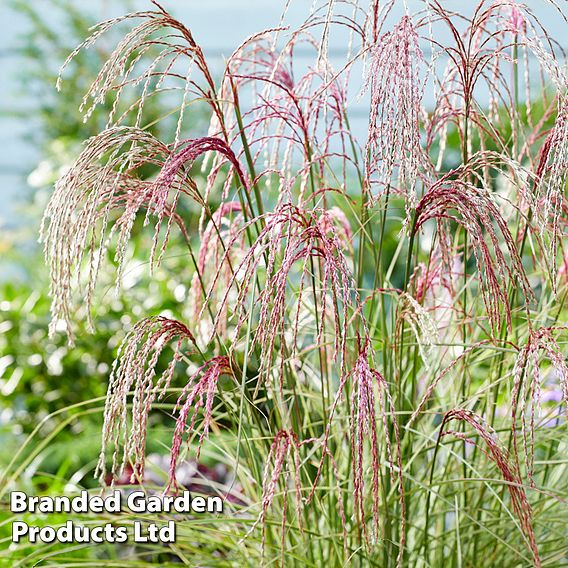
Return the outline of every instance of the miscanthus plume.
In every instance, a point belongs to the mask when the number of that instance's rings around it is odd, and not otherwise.
[[[541,418],[543,382],[558,390],[558,406],[568,403],[565,312],[567,282],[563,265],[567,234],[566,171],[568,167],[567,88],[563,50],[542,24],[540,11],[514,1],[484,1],[453,8],[436,0],[417,4],[328,0],[311,4],[303,24],[289,25],[294,2],[286,2],[281,20],[244,40],[215,72],[199,42],[201,30],[190,30],[160,5],[99,24],[75,52],[117,37],[106,62],[87,91],[82,108],[87,121],[97,105],[112,102],[106,129],[89,141],[56,185],[45,213],[42,236],[51,277],[53,334],[62,320],[72,342],[82,317],[96,326],[99,277],[114,265],[117,287],[133,253],[130,243],[144,237],[148,270],[170,270],[169,255],[186,257],[188,299],[166,312],[151,313],[125,332],[109,382],[98,471],[103,482],[117,483],[128,465],[132,482],[144,483],[146,446],[158,410],[172,426],[168,491],[180,488],[176,473],[183,460],[225,464],[235,476],[230,486],[214,486],[231,504],[225,519],[203,521],[223,530],[236,558],[246,562],[309,565],[558,565],[565,556],[565,459],[560,457],[567,422]],[[146,104],[153,96],[172,108],[163,118],[170,134],[158,139],[147,120]],[[561,3],[542,0],[543,10],[568,27]],[[199,559],[205,565],[227,553],[222,538]],[[204,132],[192,121],[194,107],[210,119]],[[242,497],[230,501],[235,484]]]

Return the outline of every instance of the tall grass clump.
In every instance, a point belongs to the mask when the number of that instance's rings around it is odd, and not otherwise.
[[[88,140],[74,165],[58,181],[45,214],[42,235],[52,280],[53,332],[64,326],[72,342],[75,319],[87,317],[96,326],[92,303],[100,270],[108,261],[115,266],[117,287],[132,253],[129,236],[138,217],[149,227],[148,268],[168,267],[168,242],[181,238],[192,274],[181,313],[149,313],[126,333],[109,380],[98,474],[102,483],[145,483],[146,439],[152,436],[152,413],[168,410],[173,431],[167,492],[180,490],[176,469],[187,460],[228,466],[231,481],[207,487],[225,498],[225,514],[181,520],[174,556],[190,551],[195,565],[400,566],[568,566],[568,483],[566,424],[568,373],[566,355],[568,112],[568,81],[562,47],[542,26],[540,10],[568,28],[562,0],[540,0],[539,9],[511,0],[466,3],[460,12],[437,0],[423,0],[411,11],[403,2],[315,1],[301,27],[287,26],[288,1],[281,22],[246,39],[228,58],[220,75],[211,69],[198,36],[159,5],[99,24],[65,64],[118,27],[123,34],[83,98],[85,119],[110,96],[114,102],[105,131]],[[159,94],[171,103],[169,139],[158,140],[149,132],[144,103]],[[208,132],[195,131],[187,112],[197,106],[209,115]],[[331,56],[330,46],[343,48],[341,58]]]

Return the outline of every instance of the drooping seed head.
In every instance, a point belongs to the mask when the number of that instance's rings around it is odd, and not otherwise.
[[[135,325],[122,342],[110,376],[105,405],[102,444],[102,448],[97,470],[102,481],[106,479],[107,456],[112,450],[112,467],[110,473],[113,480],[120,477],[126,463],[131,460],[133,464],[132,481],[143,481],[148,417],[154,401],[165,394],[171,383],[176,366],[182,359],[184,343],[195,344],[194,336],[182,322],[160,316],[142,320]],[[167,345],[174,341],[174,354],[163,374],[156,381],[156,369],[161,355]],[[128,409],[128,399],[133,388],[131,423],[129,428]],[[124,449],[120,456],[120,446]]]
[[[178,400],[175,411],[178,415],[170,453],[169,481],[168,488],[176,488],[176,471],[185,431],[193,435],[195,428],[199,409],[203,408],[203,421],[201,425],[201,431],[196,451],[196,459],[198,460],[203,442],[208,435],[213,413],[213,406],[219,379],[223,375],[233,376],[233,372],[229,358],[225,356],[219,356],[206,361],[190,378]]]

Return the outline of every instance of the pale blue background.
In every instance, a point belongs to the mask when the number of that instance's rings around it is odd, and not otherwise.
[[[24,132],[31,127],[30,121],[12,116],[13,112],[32,109],[35,102],[19,91],[15,76],[18,66],[18,60],[13,48],[19,35],[25,31],[25,26],[20,16],[10,11],[4,4],[5,0],[0,0],[0,73],[1,80],[0,115],[0,228],[14,225],[17,221],[13,205],[15,197],[25,189],[25,176],[35,164],[34,148],[23,139]],[[162,4],[192,29],[197,40],[203,47],[209,59],[214,58],[220,63],[224,55],[228,56],[237,45],[249,35],[262,29],[277,25],[284,2],[280,0],[163,0]],[[568,26],[558,16],[554,17],[546,7],[546,0],[530,0],[527,4],[539,13],[551,34],[568,44]],[[84,4],[99,19],[105,19],[122,13],[123,9],[113,0],[77,0],[78,5]],[[289,19],[292,24],[301,22],[308,12],[313,0],[294,0],[289,11]],[[136,9],[147,9],[151,4],[142,0],[136,0],[131,3]],[[446,0],[446,6],[463,7],[468,0]],[[29,1],[41,11],[48,4],[40,0]],[[334,50],[341,51],[342,46],[332,46],[332,56]],[[566,0],[558,0],[563,5],[568,6]],[[45,19],[51,16],[46,8]],[[401,1],[398,11],[403,10]],[[416,2],[409,1],[411,8]],[[78,112],[75,108],[69,112]]]

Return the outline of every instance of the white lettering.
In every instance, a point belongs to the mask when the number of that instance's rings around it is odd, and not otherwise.
[[[12,542],[17,543],[19,542],[21,537],[28,533],[29,528],[27,524],[22,521],[17,521],[12,523]]]
[[[143,491],[135,491],[129,495],[127,503],[129,509],[133,512],[138,513],[142,513],[147,511],[146,506],[145,495]]]
[[[12,491],[11,494],[10,509],[12,513],[18,513],[23,512],[27,510],[27,493],[20,491]]]
[[[198,513],[202,513],[205,511],[206,507],[206,503],[204,498],[200,496],[199,496],[192,498],[191,506],[194,512]]]

